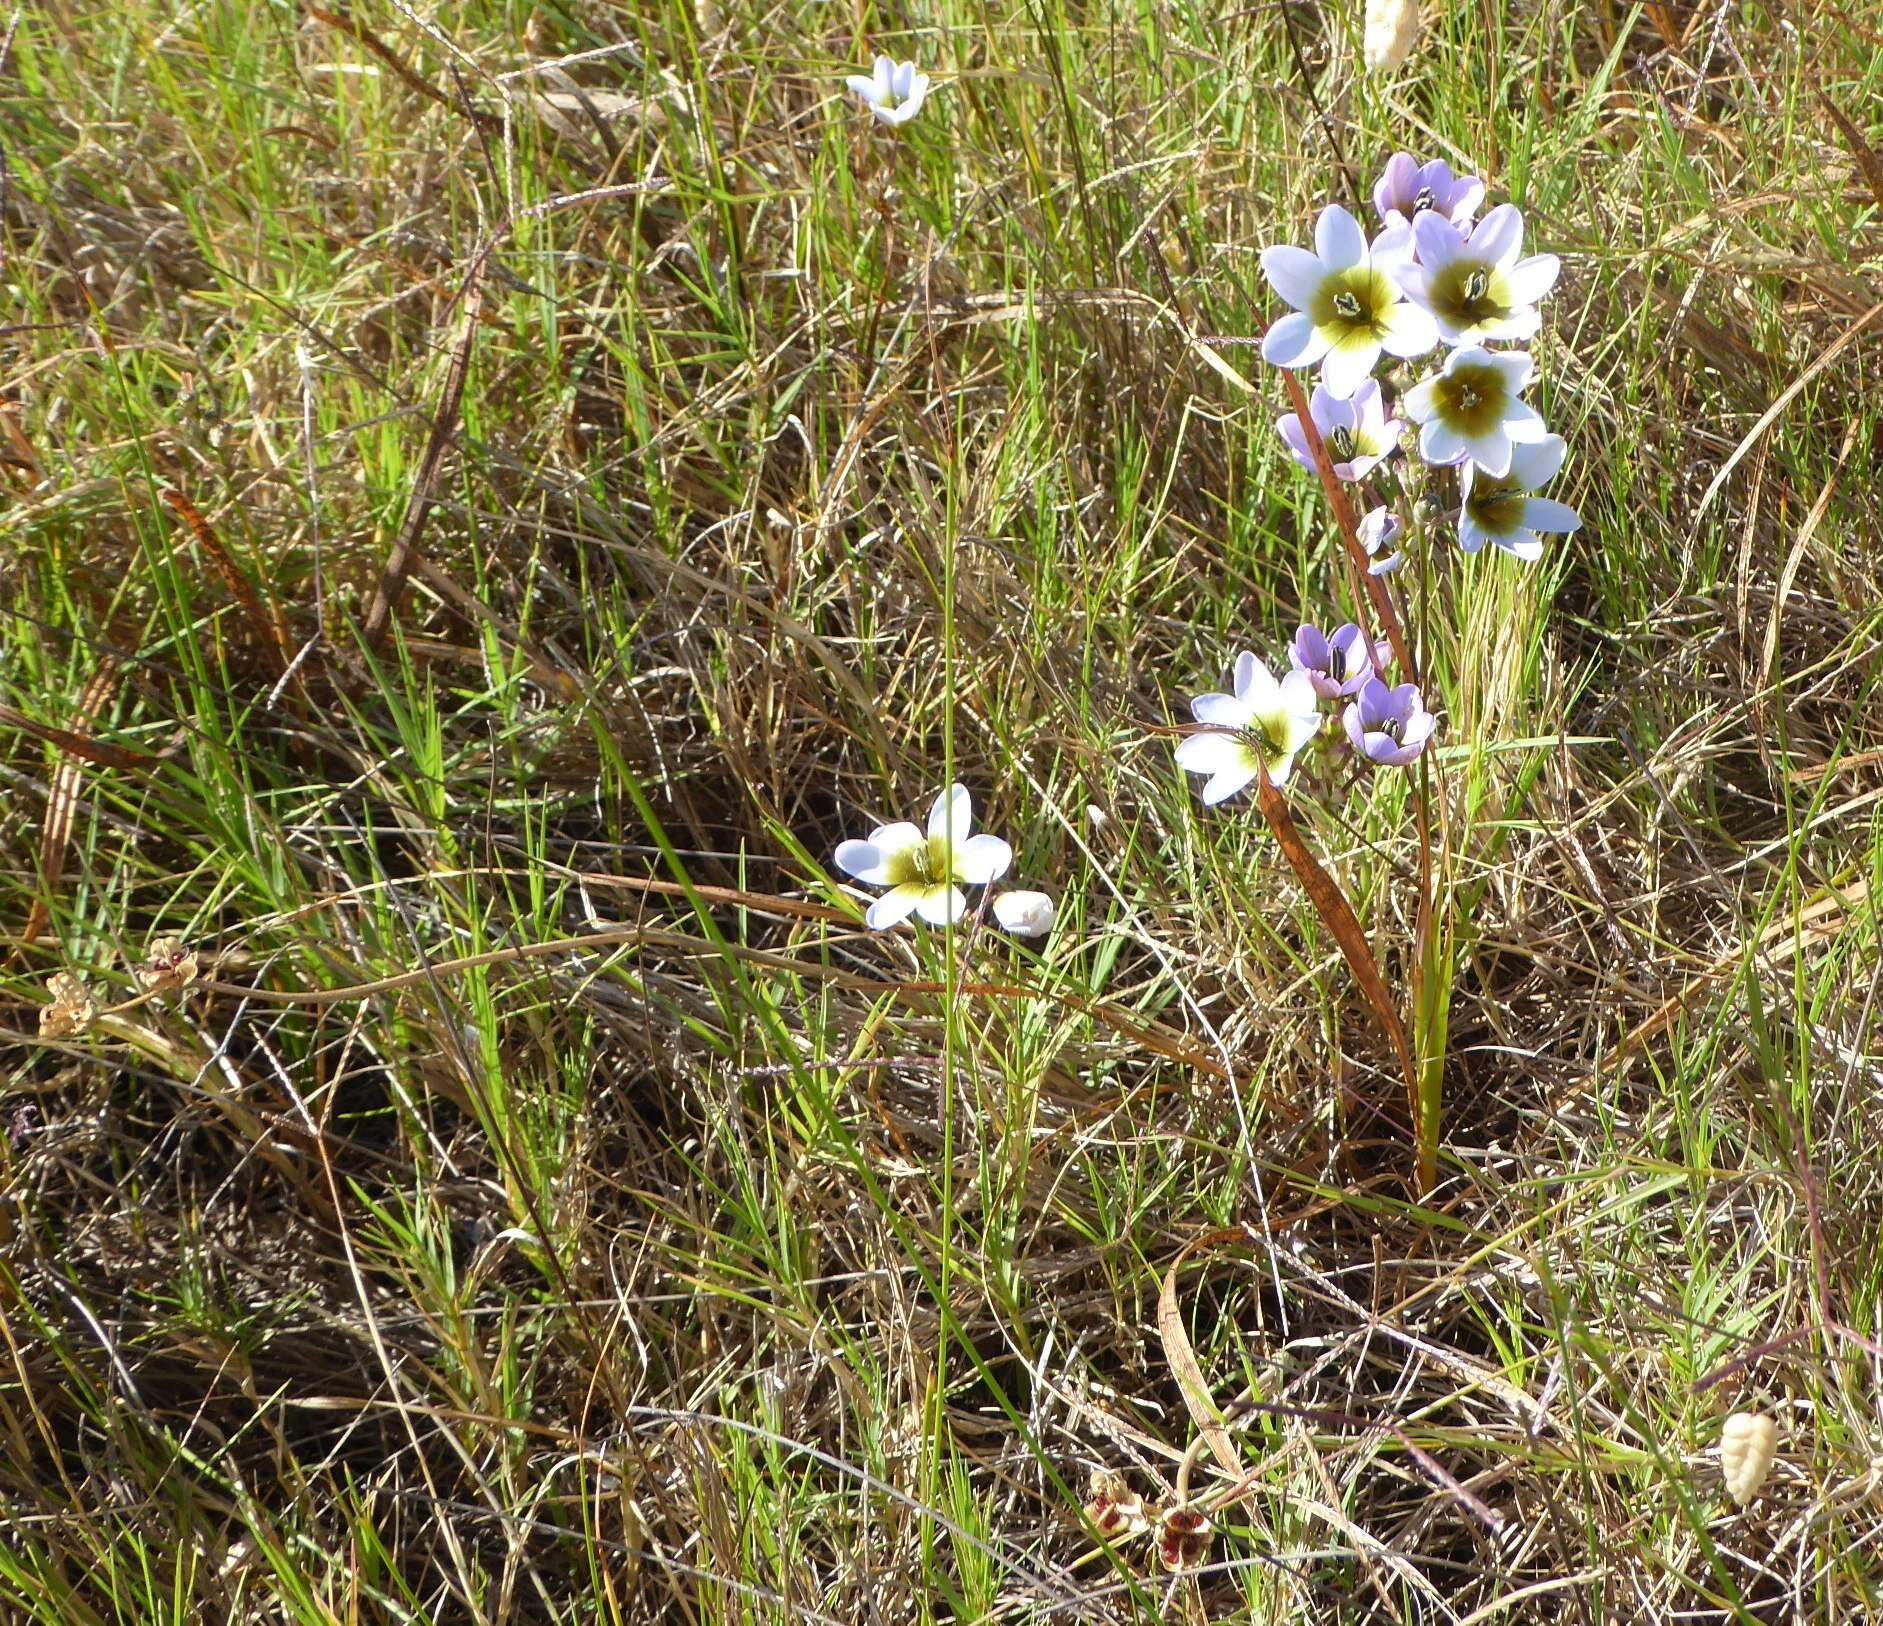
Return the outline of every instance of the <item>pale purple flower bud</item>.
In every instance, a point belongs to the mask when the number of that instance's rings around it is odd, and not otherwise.
[[[1404,532],[1404,523],[1390,510],[1381,506],[1370,511],[1359,520],[1357,527],[1358,538],[1371,561],[1368,567],[1369,575],[1385,576],[1397,572],[1404,564],[1404,554],[1393,550],[1393,545]]]
[[[1337,699],[1354,694],[1374,673],[1374,653],[1359,625],[1347,623],[1328,636],[1312,625],[1302,624],[1289,648],[1292,669],[1305,674],[1318,698]]]
[[[1375,676],[1364,683],[1344,713],[1343,724],[1354,751],[1375,766],[1407,766],[1423,753],[1436,727],[1436,717],[1424,708],[1418,687],[1409,683],[1390,688]]]

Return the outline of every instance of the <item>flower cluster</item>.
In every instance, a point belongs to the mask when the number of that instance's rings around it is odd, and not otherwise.
[[[1278,244],[1262,252],[1262,272],[1289,309],[1262,340],[1265,360],[1288,369],[1320,369],[1306,411],[1281,417],[1275,427],[1296,464],[1314,473],[1318,439],[1335,476],[1365,496],[1355,530],[1370,576],[1388,577],[1403,567],[1402,539],[1417,535],[1417,517],[1445,503],[1411,505],[1417,482],[1389,462],[1405,443],[1417,444],[1427,484],[1455,477],[1457,541],[1467,554],[1491,544],[1523,562],[1540,557],[1543,535],[1574,532],[1581,520],[1566,504],[1536,494],[1560,471],[1567,448],[1523,396],[1536,375],[1530,354],[1506,346],[1533,338],[1542,324],[1538,306],[1560,276],[1556,255],[1523,253],[1524,221],[1516,206],[1502,203],[1479,216],[1487,191],[1482,181],[1399,152],[1386,165],[1371,194],[1380,225],[1372,238],[1348,210],[1330,204],[1315,221],[1313,249]],[[1415,682],[1389,682],[1390,648],[1351,623],[1330,634],[1303,625],[1289,649],[1291,671],[1279,679],[1251,653],[1237,658],[1233,693],[1199,695],[1191,707],[1198,726],[1176,748],[1179,767],[1205,776],[1204,803],[1222,802],[1262,775],[1280,786],[1320,727],[1322,701],[1338,705],[1345,745],[1360,766],[1404,767],[1423,755],[1438,725]],[[1376,375],[1383,357],[1395,368],[1441,349],[1440,365],[1415,382]]]
[[[1347,209],[1330,204],[1316,222],[1313,251],[1283,244],[1263,251],[1262,268],[1272,288],[1292,309],[1268,330],[1263,357],[1286,368],[1321,368],[1309,411],[1341,481],[1363,483],[1390,458],[1409,422],[1426,465],[1459,471],[1459,541],[1467,553],[1491,543],[1523,561],[1541,556],[1541,534],[1574,532],[1581,522],[1568,506],[1532,495],[1561,468],[1563,445],[1523,396],[1535,375],[1528,353],[1490,347],[1530,340],[1541,326],[1538,305],[1559,279],[1560,262],[1554,254],[1523,254],[1524,222],[1519,209],[1505,202],[1475,219],[1486,195],[1481,179],[1456,176],[1443,160],[1423,163],[1402,152],[1391,158],[1372,193],[1381,228],[1371,239]],[[1374,372],[1383,356],[1410,362],[1441,346],[1447,351],[1439,368],[1404,390],[1390,409]],[[1391,545],[1405,523],[1388,508],[1373,507],[1360,530],[1378,575],[1398,567]],[[1304,424],[1290,414],[1277,427],[1297,463],[1314,469]]]
[[[1297,757],[1321,729],[1320,701],[1344,703],[1340,721],[1357,760],[1371,766],[1405,766],[1422,754],[1437,725],[1414,684],[1388,685],[1384,675],[1392,659],[1387,643],[1369,639],[1357,623],[1349,623],[1328,634],[1311,625],[1301,625],[1289,648],[1290,670],[1278,679],[1254,653],[1244,651],[1235,661],[1232,694],[1212,693],[1196,696],[1190,709],[1199,728],[1179,742],[1175,761],[1186,771],[1209,776],[1201,793],[1206,806],[1235,795],[1264,773],[1276,787],[1288,781]]]
[[[956,925],[968,911],[963,886],[989,886],[1006,874],[1012,863],[1013,852],[1007,841],[989,834],[972,834],[972,803],[968,790],[958,782],[938,796],[929,812],[925,831],[907,820],[876,826],[867,839],[843,841],[835,850],[835,861],[843,871],[864,884],[888,889],[870,905],[864,920],[871,931],[889,930],[913,915],[932,925]],[[1015,890],[992,897],[995,920],[1015,936],[1042,936],[1052,928],[1056,912],[1052,898],[1037,891]]]

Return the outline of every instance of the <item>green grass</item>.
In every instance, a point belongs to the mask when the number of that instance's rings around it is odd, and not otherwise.
[[[1390,81],[1357,72],[1357,7],[605,5],[357,6],[358,33],[276,0],[31,7],[0,74],[5,172],[0,697],[7,721],[0,1102],[0,1615],[32,1621],[1861,1620],[1882,1610],[1872,1354],[1883,1316],[1876,1069],[1883,859],[1876,381],[1883,295],[1883,208],[1823,96],[1875,140],[1883,41],[1839,8],[1453,7]],[[1413,624],[1442,736],[1454,946],[1439,1185],[1416,1191],[1396,1063],[1254,808],[1201,809],[1160,732],[1247,647],[1269,655],[1346,593],[1327,508],[1273,434],[1283,390],[1248,341],[1273,314],[1256,260],[1402,145],[1482,173],[1567,267],[1535,351],[1584,530],[1529,569],[1436,544]],[[829,855],[880,818],[917,816],[951,775],[1061,916],[1037,952],[986,932],[869,937]],[[1219,1526],[1204,1569],[1168,1579],[1146,1543],[1105,1550],[1079,1515],[1097,1469],[1159,1501],[1196,1435],[1157,1306],[1173,1266],[1176,1304],[1214,1408],[1260,1399],[1194,1473]],[[1401,782],[1293,797],[1403,1000],[1414,956],[1417,829]],[[495,242],[418,562],[383,643],[361,629],[417,488],[483,242]],[[840,86],[876,48],[919,56],[941,83],[900,137],[875,131]],[[1722,1417],[1750,1406],[1782,1418],[1781,1459],[1761,1501],[1734,1509],[1713,1457]],[[57,1040],[38,1032],[55,972],[79,975],[103,1014]],[[199,956],[196,984],[147,995],[134,974],[160,935]],[[1407,1442],[1502,1521],[1494,1537]],[[192,540],[164,492],[200,509],[216,542]]]

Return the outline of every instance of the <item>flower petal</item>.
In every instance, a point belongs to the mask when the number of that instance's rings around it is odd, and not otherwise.
[[[924,843],[924,835],[914,824],[907,821],[899,821],[874,828],[868,838],[869,844],[875,848],[883,859],[888,860]]]
[[[872,842],[850,839],[839,844],[834,853],[834,861],[846,874],[871,884],[883,884],[887,881],[884,856]]]
[[[1420,439],[1420,453],[1425,462],[1433,466],[1448,466],[1462,460],[1468,454],[1464,438],[1435,417],[1423,424]]]
[[[1501,265],[1516,258],[1521,251],[1523,224],[1521,213],[1514,204],[1504,203],[1490,210],[1470,233],[1469,242],[1472,257],[1490,265]]]
[[[1504,375],[1510,393],[1514,396],[1521,393],[1528,385],[1534,375],[1534,361],[1527,352],[1493,352],[1478,349],[1459,353],[1465,363],[1491,366]]]
[[[1364,330],[1355,330],[1342,337],[1328,352],[1322,363],[1322,381],[1334,395],[1349,396],[1367,380],[1378,361],[1382,348],[1380,342]]]
[[[1369,249],[1369,262],[1393,276],[1416,263],[1416,243],[1410,222],[1400,216],[1395,216],[1373,240]]]
[[[889,930],[907,918],[927,889],[926,883],[913,882],[900,885],[873,902],[866,914],[866,924],[871,931]]]
[[[1203,787],[1202,798],[1205,805],[1216,805],[1239,792],[1258,776],[1258,763],[1252,752],[1246,753],[1242,761],[1215,774]]]
[[[958,922],[966,912],[966,897],[958,888],[951,885],[935,884],[922,887],[915,905],[916,911],[920,918],[933,925],[944,926]]]
[[[858,75],[852,75],[847,77],[845,82],[848,89],[867,102],[874,102],[877,97],[876,83],[872,77]]]
[[[1498,425],[1479,435],[1461,438],[1470,457],[1486,473],[1502,479],[1508,472],[1512,447],[1510,438],[1504,426]]]
[[[1246,727],[1252,719],[1252,708],[1247,702],[1225,694],[1211,693],[1194,697],[1191,707],[1193,718],[1200,724],[1215,728],[1232,731]]]
[[[1240,762],[1249,748],[1237,735],[1213,731],[1188,735],[1178,742],[1175,752],[1175,762],[1185,772],[1211,774],[1220,773]]]
[[[1298,415],[1290,414],[1276,422],[1277,431],[1288,447],[1295,460],[1311,472],[1316,468]]]
[[[979,834],[956,846],[953,852],[955,878],[965,884],[984,885],[999,878],[1010,868],[1013,857],[1011,846],[1004,839],[988,834]]]
[[[1402,398],[1401,405],[1407,416],[1416,422],[1423,423],[1432,418],[1435,408],[1436,377],[1425,379],[1408,390]]]
[[[1266,664],[1250,652],[1245,651],[1238,656],[1235,668],[1236,697],[1253,710],[1261,710],[1272,704],[1277,688],[1276,678]]]
[[[1277,687],[1277,704],[1291,715],[1311,717],[1317,727],[1319,719],[1316,707],[1316,697],[1308,674],[1298,670],[1292,670],[1282,677]]]
[[[1432,313],[1421,305],[1403,300],[1390,309],[1383,322],[1382,349],[1395,357],[1409,358],[1424,355],[1440,341],[1438,325]]]
[[[1548,436],[1549,432],[1543,419],[1532,407],[1521,401],[1512,401],[1507,405],[1503,429],[1511,441],[1521,443],[1540,442]]]
[[[1050,931],[1056,917],[1056,905],[1050,896],[1042,892],[1027,890],[1016,890],[998,894],[993,901],[993,914],[1001,928],[1016,936],[1041,936]]]
[[[1529,531],[1519,531],[1507,536],[1496,537],[1492,539],[1499,548],[1524,563],[1533,563],[1543,555],[1543,544],[1541,538]]]
[[[1311,317],[1304,312],[1291,312],[1272,325],[1263,339],[1262,352],[1263,359],[1273,365],[1288,368],[1304,367],[1314,364],[1326,354],[1329,342],[1315,326]]]
[[[1520,259],[1504,273],[1505,286],[1512,304],[1533,305],[1552,289],[1560,275],[1561,263],[1559,257],[1553,254],[1541,254]]]
[[[1276,245],[1263,250],[1260,260],[1263,273],[1276,293],[1298,312],[1310,309],[1328,275],[1328,268],[1314,253],[1292,245]]]
[[[1399,201],[1412,198],[1416,194],[1419,184],[1419,166],[1411,154],[1402,151],[1395,153],[1390,157],[1373,189],[1372,197],[1377,212],[1383,222],[1398,209]]]
[[[938,796],[930,811],[927,823],[928,836],[941,837],[955,843],[965,842],[972,830],[972,803],[966,787],[956,782],[945,792]]]
[[[1315,230],[1316,251],[1327,270],[1338,270],[1360,264],[1367,258],[1367,243],[1364,233],[1352,215],[1337,203],[1324,208],[1316,223]]]
[[[1429,276],[1435,276],[1464,252],[1465,234],[1434,210],[1425,210],[1412,221],[1412,231],[1418,262]]]
[[[1525,490],[1534,491],[1546,484],[1559,472],[1566,457],[1567,445],[1562,437],[1552,434],[1536,442],[1519,446],[1513,452],[1511,476]]]
[[[1532,531],[1558,533],[1572,533],[1580,528],[1582,522],[1578,513],[1566,504],[1546,498],[1530,498],[1523,505],[1522,525]]]

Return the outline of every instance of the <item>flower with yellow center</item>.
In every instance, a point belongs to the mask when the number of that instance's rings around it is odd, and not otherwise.
[[[1466,553],[1476,553],[1488,542],[1526,563],[1540,558],[1543,545],[1540,533],[1572,533],[1582,525],[1577,512],[1561,502],[1532,495],[1559,473],[1567,451],[1563,438],[1550,434],[1534,444],[1514,446],[1508,473],[1502,479],[1485,475],[1467,462],[1461,477],[1462,505],[1459,522],[1459,544]]]
[[[1330,205],[1316,221],[1314,252],[1284,244],[1263,250],[1262,270],[1277,294],[1294,309],[1271,326],[1261,346],[1264,359],[1283,368],[1304,368],[1319,362],[1325,387],[1335,397],[1350,398],[1370,376],[1382,353],[1416,358],[1437,343],[1437,329],[1430,312],[1408,301],[1392,275],[1393,263],[1376,261],[1358,222],[1342,206]]]
[[[1534,373],[1530,355],[1520,352],[1492,353],[1476,346],[1451,351],[1441,371],[1409,389],[1402,402],[1407,417],[1420,425],[1420,454],[1429,465],[1446,466],[1470,459],[1482,473],[1501,479],[1510,471],[1513,444],[1540,442],[1549,433],[1541,417],[1519,397]]]
[[[1001,877],[1012,863],[1012,850],[1006,841],[990,835],[972,835],[972,803],[966,787],[956,783],[936,799],[929,814],[926,833],[907,820],[878,826],[866,840],[846,840],[837,847],[834,860],[846,873],[866,884],[890,889],[872,903],[865,917],[870,930],[888,930],[914,914],[934,925],[945,925],[960,921],[967,907],[960,885],[984,885]]]
[[[1203,729],[1180,740],[1175,753],[1177,765],[1187,772],[1210,775],[1201,795],[1205,805],[1214,805],[1242,790],[1265,770],[1270,781],[1278,786],[1287,780],[1295,758],[1321,725],[1314,688],[1306,673],[1291,670],[1279,681],[1253,653],[1243,652],[1235,661],[1233,694],[1209,693],[1194,698],[1191,713]]]
[[[1536,304],[1554,285],[1560,273],[1560,259],[1552,253],[1521,257],[1523,226],[1521,214],[1513,204],[1494,207],[1468,234],[1434,210],[1422,211],[1411,223],[1417,263],[1396,265],[1396,277],[1404,293],[1432,314],[1441,337],[1452,346],[1478,345],[1492,341],[1529,339],[1542,323]]]

